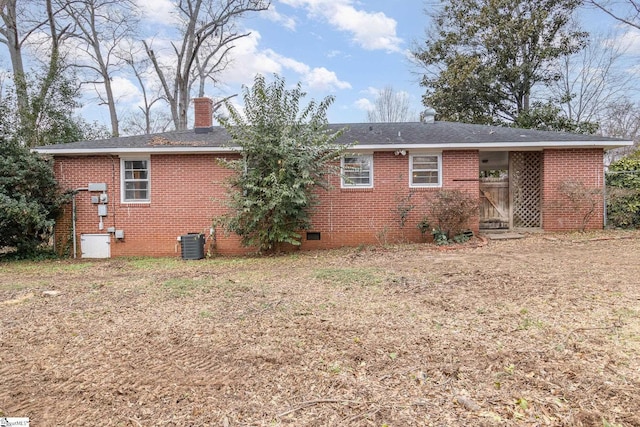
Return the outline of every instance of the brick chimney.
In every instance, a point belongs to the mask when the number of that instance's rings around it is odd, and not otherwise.
[[[193,98],[194,108],[194,125],[195,133],[208,133],[212,131],[213,113],[213,100],[207,97]]]

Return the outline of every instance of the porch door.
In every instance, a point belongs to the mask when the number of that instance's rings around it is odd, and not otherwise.
[[[542,153],[538,151],[531,152],[510,152],[510,167],[509,171],[510,181],[511,207],[511,226],[514,228],[541,228],[541,187],[542,165]]]
[[[504,229],[509,228],[509,181],[508,176],[496,178],[492,177],[484,177],[480,179],[480,208],[479,217],[481,229]]]

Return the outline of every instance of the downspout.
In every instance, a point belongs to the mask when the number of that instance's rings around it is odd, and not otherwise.
[[[77,257],[77,249],[76,226],[76,196],[79,191],[88,191],[87,186],[82,188],[78,188],[72,191],[72,231],[73,237],[72,235],[73,243],[73,258],[76,259]]]
[[[603,228],[605,228],[606,230],[608,220],[607,215],[607,185],[606,180],[607,170],[605,167],[603,170]]]

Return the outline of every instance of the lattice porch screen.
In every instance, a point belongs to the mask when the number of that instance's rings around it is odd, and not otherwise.
[[[542,159],[541,152],[510,152],[510,175],[512,216],[511,227],[520,228],[537,228],[541,227],[541,175]]]

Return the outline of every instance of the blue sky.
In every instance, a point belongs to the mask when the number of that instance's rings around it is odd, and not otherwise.
[[[269,78],[274,72],[282,76],[292,85],[300,81],[310,98],[321,99],[328,95],[334,95],[336,100],[329,112],[330,122],[366,122],[366,107],[374,100],[378,90],[390,84],[396,91],[408,93],[417,116],[421,108],[421,89],[409,59],[409,52],[414,42],[424,34],[426,19],[423,0],[274,0],[268,12],[250,15],[240,22],[252,34],[239,41],[233,51],[234,61],[221,78],[224,84],[216,88],[211,88],[208,94],[215,97],[238,93],[243,84],[250,85],[258,71]],[[162,10],[169,11],[169,7],[156,9],[157,14],[147,18],[166,22]]]
[[[376,97],[378,91],[389,85],[397,92],[407,92],[417,118],[422,108],[421,99],[424,89],[419,86],[416,66],[410,62],[410,50],[419,42],[424,40],[428,19],[425,10],[440,3],[435,0],[272,0],[270,11],[251,14],[239,22],[240,27],[251,32],[250,36],[240,39],[233,50],[233,62],[220,77],[222,85],[207,87],[207,95],[215,98],[241,93],[241,85],[250,85],[256,72],[269,77],[274,73],[284,76],[288,84],[295,85],[299,80],[310,97],[319,100],[328,95],[335,95],[335,102],[328,113],[330,123],[366,122],[366,111]],[[173,18],[171,0],[135,0],[143,7],[142,36],[152,42],[152,46],[159,57],[170,50],[169,40],[176,35],[170,24]],[[124,118],[126,110],[135,111],[141,100],[141,93],[131,77],[123,73],[111,79],[119,101],[120,118]],[[108,124],[109,118],[107,107],[97,105],[96,96],[86,93],[80,114],[86,118]],[[602,13],[591,10],[582,14],[584,29],[599,32],[616,29],[616,24]],[[633,32],[627,27],[619,29],[614,43],[628,44],[633,66],[640,50],[640,32]],[[0,65],[7,67],[8,59],[0,59]],[[239,103],[242,97],[236,97],[232,102]]]
[[[251,85],[255,73],[261,73],[269,77],[274,73],[284,76],[289,84],[302,83],[310,98],[321,99],[330,94],[335,96],[335,103],[327,114],[331,123],[367,121],[366,111],[382,88],[391,85],[395,91],[407,93],[416,117],[423,108],[421,100],[424,90],[419,84],[418,67],[411,62],[411,51],[417,43],[424,40],[429,18],[425,12],[441,2],[433,0],[273,0],[269,11],[250,15],[239,23],[252,34],[238,41],[233,53],[234,61],[220,79],[224,84],[209,90],[207,95],[219,97],[241,92],[241,85]],[[601,12],[586,9],[580,17],[588,30],[597,32],[615,28],[616,24]],[[155,32],[162,34],[161,24],[169,21],[167,14],[171,9],[170,0],[155,0],[152,13],[146,16]],[[631,36],[627,34],[615,42],[626,43]],[[241,102],[239,96],[233,102]]]

